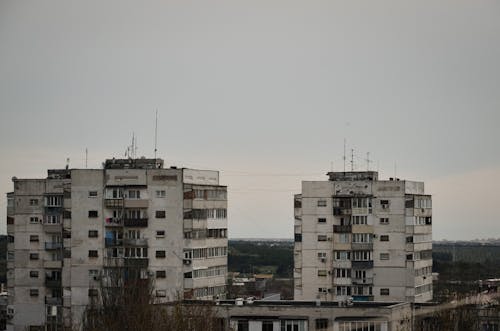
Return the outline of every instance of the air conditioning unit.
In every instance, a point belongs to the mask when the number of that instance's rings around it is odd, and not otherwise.
[[[326,262],[326,258],[324,257],[322,257],[320,258],[321,262],[325,263]]]
[[[13,318],[15,314],[15,310],[13,306],[7,306],[7,317],[8,319],[12,319]]]
[[[328,272],[329,276],[330,275],[333,273],[330,269]]]
[[[184,266],[185,265],[190,265],[191,263],[191,259],[183,259]]]
[[[332,241],[332,237],[328,237],[327,239],[328,241]]]

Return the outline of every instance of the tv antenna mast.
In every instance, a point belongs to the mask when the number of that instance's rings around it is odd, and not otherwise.
[[[344,146],[343,153],[344,151],[343,156],[343,170],[345,174],[346,168],[346,140],[344,137]]]
[[[157,131],[158,115],[158,110],[156,110],[155,125],[155,135],[154,140],[155,138],[154,145],[154,157],[156,161],[157,155]]]
[[[351,171],[354,171],[354,150],[352,147],[351,152],[351,162],[350,160],[351,166]]]

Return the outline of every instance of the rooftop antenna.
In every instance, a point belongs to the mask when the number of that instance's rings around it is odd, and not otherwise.
[[[344,137],[344,149],[343,158],[343,162],[344,174],[346,170],[346,140]]]
[[[354,150],[352,147],[351,152],[351,171],[354,171]]]
[[[367,164],[366,162],[367,166],[367,171],[369,171],[370,163],[374,161],[370,160],[370,152],[367,152],[366,160]]]
[[[396,181],[397,169],[397,163],[395,160],[394,165],[394,178]]]
[[[158,110],[156,110],[155,125],[155,136],[154,153],[154,157],[156,161],[157,155],[157,126],[158,114]]]
[[[65,166],[66,170],[69,169],[70,158],[67,158],[66,161],[66,168]]]
[[[88,164],[88,150],[86,147],[85,152],[85,167],[87,170]]]

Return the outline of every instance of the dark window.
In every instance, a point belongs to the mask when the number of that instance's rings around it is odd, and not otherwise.
[[[97,218],[98,216],[98,211],[94,210],[90,210],[89,212],[88,210],[88,217],[91,218]]]
[[[273,331],[273,322],[271,321],[263,321],[262,324],[262,331]]]
[[[316,329],[327,329],[328,327],[328,319],[322,318],[320,319],[316,319]]]
[[[380,237],[380,241],[389,241],[389,235],[381,235]]]
[[[327,241],[327,236],[325,235],[318,235],[317,240],[320,241]]]
[[[296,232],[294,241],[297,242],[302,242],[302,234],[298,233],[297,234]]]
[[[66,219],[71,219],[71,211],[69,210],[64,210],[63,213],[63,218]]]
[[[39,258],[39,254],[37,253],[30,253],[30,260],[38,260]]]
[[[89,191],[89,192],[88,196],[91,197],[97,197],[98,193],[97,191]]]
[[[237,326],[237,331],[249,331],[249,321],[247,320],[239,320]]]
[[[158,230],[160,231],[156,231],[156,235],[157,237],[161,237],[165,236],[165,231],[163,230]]]
[[[39,276],[39,275],[38,271],[30,271],[30,277],[33,278],[38,278]]]
[[[90,288],[92,289],[88,289],[88,296],[90,297],[94,297],[98,296],[98,289],[96,289]]]
[[[39,242],[39,238],[38,235],[30,235],[30,242]]]
[[[412,260],[413,258],[413,254],[407,254],[406,256],[406,260]]]
[[[166,252],[162,250],[158,251],[157,249],[156,254],[156,258],[165,258],[166,256]]]
[[[318,218],[318,223],[326,223],[326,218]]]
[[[409,236],[407,237],[406,238],[406,243],[413,243],[413,236]]]
[[[160,270],[156,271],[156,278],[166,278],[166,271],[164,270]]]
[[[32,296],[37,297],[39,294],[39,290],[37,289],[30,289],[30,296]]]
[[[96,250],[89,250],[88,252],[88,256],[91,257],[98,257],[98,251]]]
[[[381,288],[380,291],[380,295],[386,296],[390,294],[390,292],[388,288]]]
[[[317,202],[317,206],[320,207],[326,207],[327,205],[327,201],[325,200],[318,200]]]
[[[98,236],[98,230],[89,230],[88,233],[88,237],[91,238],[97,238]]]
[[[158,210],[157,212],[156,210],[155,217],[158,218],[165,218],[166,216],[166,212],[163,210]]]

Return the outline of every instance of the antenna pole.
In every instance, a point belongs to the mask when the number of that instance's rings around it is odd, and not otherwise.
[[[346,140],[344,137],[344,148],[343,152],[344,150],[343,157],[343,164],[344,172],[345,174],[346,168]]]
[[[351,149],[351,171],[354,171],[354,149]]]
[[[371,162],[369,157],[370,153],[368,152],[367,151],[367,156],[366,160],[367,164],[367,171],[369,171],[369,163]]]
[[[157,131],[158,115],[158,110],[156,110],[155,125],[155,138],[154,153],[154,157],[156,161],[157,155]]]
[[[85,152],[85,167],[87,170],[88,164],[88,150],[86,147]]]

